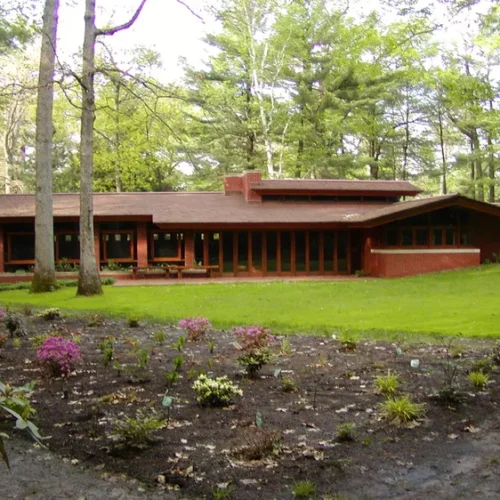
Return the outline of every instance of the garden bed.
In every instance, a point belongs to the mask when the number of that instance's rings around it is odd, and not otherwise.
[[[44,320],[35,316],[28,319],[29,336],[14,344],[9,339],[0,350],[0,380],[17,385],[36,379],[37,383],[32,402],[37,411],[36,420],[48,448],[82,465],[128,475],[155,490],[178,491],[181,498],[223,498],[250,499],[261,498],[291,499],[300,487],[315,489],[318,499],[341,494],[349,498],[398,498],[470,496],[493,499],[500,488],[500,455],[498,403],[499,396],[497,367],[493,364],[488,385],[482,390],[474,389],[466,374],[478,360],[489,360],[495,342],[457,340],[446,346],[442,345],[359,342],[354,350],[343,351],[339,339],[295,336],[277,339],[271,344],[272,360],[251,380],[236,362],[240,355],[232,332],[210,331],[201,340],[180,345],[178,339],[185,334],[180,329],[148,324],[131,329],[129,323],[93,318]],[[50,378],[37,363],[33,336],[55,332],[78,341],[83,359],[68,378]],[[379,405],[385,397],[374,390],[374,379],[389,372],[398,374],[402,384],[398,394],[408,394],[414,401],[425,405],[425,417],[404,426],[391,425],[382,415]],[[138,408],[148,415],[152,407],[167,423],[155,433],[155,440],[142,449],[120,446],[110,438],[116,421],[125,415],[134,417]],[[228,406],[213,408],[197,404],[192,386],[201,371],[212,377],[227,375],[244,393]],[[445,400],[437,397],[443,387],[444,369],[457,365],[458,370],[453,382],[459,390],[459,399]],[[103,352],[97,345],[105,338],[115,338],[113,358],[105,367]],[[183,357],[178,377],[165,375],[174,371],[174,358]],[[411,367],[412,360],[418,360],[418,367]],[[337,439],[344,430],[345,441]]]

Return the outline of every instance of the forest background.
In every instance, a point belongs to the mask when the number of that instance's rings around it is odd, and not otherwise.
[[[416,183],[427,194],[459,192],[485,202],[498,199],[500,162],[500,7],[493,1],[380,0],[376,2],[311,0],[214,0],[185,2],[149,0],[134,29],[97,43],[94,191],[221,190],[224,175],[256,168],[269,178],[403,179]],[[1,0],[0,5],[0,192],[27,193],[35,191],[35,121],[41,1]],[[79,155],[81,100],[80,73],[83,8],[79,0],[62,1],[60,37],[66,37],[58,47],[54,111],[53,180],[55,192],[78,192],[80,175]],[[102,24],[111,23],[135,2],[107,2],[106,10],[98,12]],[[172,23],[177,24],[178,32],[171,33]]]

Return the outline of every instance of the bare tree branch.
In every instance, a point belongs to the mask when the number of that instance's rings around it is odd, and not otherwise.
[[[141,0],[141,2],[134,14],[129,21],[121,25],[106,29],[100,29],[96,30],[95,36],[112,36],[117,33],[121,31],[125,30],[131,27],[135,23],[139,16],[147,0]]]
[[[178,3],[182,5],[193,15],[197,18],[204,24],[205,24],[205,22],[203,18],[198,14],[187,4],[182,0],[177,0]]]

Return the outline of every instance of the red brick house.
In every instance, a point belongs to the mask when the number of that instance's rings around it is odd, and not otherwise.
[[[95,246],[101,265],[111,261],[143,267],[159,264],[177,264],[190,268],[198,264],[217,267],[217,274],[227,276],[279,276],[351,274],[361,270],[369,276],[392,277],[477,265],[500,251],[500,206],[476,201],[457,194],[418,199],[411,199],[421,192],[409,182],[396,181],[306,180],[262,180],[258,172],[248,172],[240,176],[229,176],[225,180],[224,192],[99,193],[94,195]],[[35,195],[0,195],[0,273],[34,265],[34,227]],[[79,210],[79,194],[54,194],[55,253],[57,261],[79,262],[78,222]]]

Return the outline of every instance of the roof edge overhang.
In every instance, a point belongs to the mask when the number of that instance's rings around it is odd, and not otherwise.
[[[366,221],[362,221],[355,224],[357,227],[372,228],[409,217],[419,215],[436,210],[452,206],[458,206],[489,215],[500,218],[500,207],[487,202],[477,201],[459,194],[455,194],[444,198],[439,198],[435,200],[430,199],[429,203],[421,206],[404,208],[400,211],[391,214],[376,216]]]
[[[259,195],[274,195],[283,196],[287,195],[334,196],[354,196],[377,197],[386,197],[415,196],[423,191],[417,189],[399,190],[365,190],[355,189],[351,190],[331,189],[297,189],[293,188],[289,189],[260,187],[252,187],[252,190]]]

